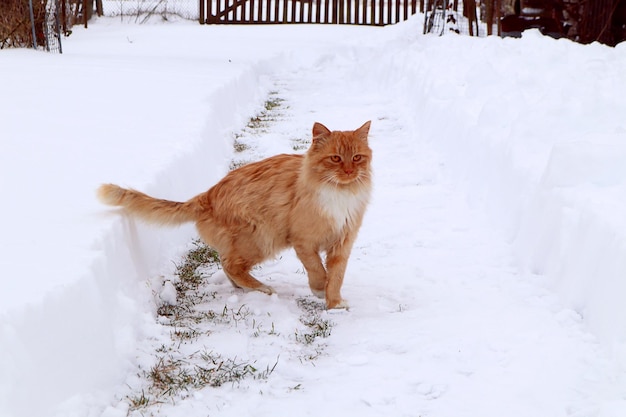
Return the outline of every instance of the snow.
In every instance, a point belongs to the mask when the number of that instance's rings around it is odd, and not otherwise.
[[[0,415],[10,417],[165,415],[169,416],[316,415],[615,417],[626,415],[626,222],[625,113],[626,59],[623,46],[581,45],[528,32],[520,39],[421,36],[419,18],[387,28],[327,26],[202,26],[192,23],[132,25],[102,18],[65,40],[63,56],[23,50],[3,50],[0,54],[0,188],[4,197],[0,227]],[[371,118],[375,190],[347,270],[343,293],[352,308],[346,312],[316,312],[333,324],[331,335],[308,346],[298,342],[302,309],[297,300],[311,298],[301,266],[290,250],[254,272],[278,292],[272,296],[233,289],[222,272],[213,270],[205,285],[217,294],[209,306],[231,318],[227,324],[204,324],[207,335],[180,349],[212,351],[274,369],[269,378],[200,389],[139,411],[129,410],[128,399],[147,386],[140,373],[154,364],[156,348],[170,342],[169,330],[156,315],[159,302],[175,303],[173,267],[195,236],[193,226],[159,230],[98,204],[94,191],[101,182],[114,182],[164,198],[184,200],[208,188],[227,172],[232,159],[250,160],[299,149],[317,120],[332,129],[355,129]],[[277,117],[257,134],[243,128],[272,93],[285,101]],[[233,139],[240,131],[250,150],[235,155]]]

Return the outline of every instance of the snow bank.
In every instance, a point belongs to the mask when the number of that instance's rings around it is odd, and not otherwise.
[[[397,35],[405,44],[388,49],[372,63],[364,66],[381,90],[404,102],[414,121],[414,128],[448,159],[447,172],[464,185],[470,202],[484,210],[485,216],[514,242],[519,262],[528,270],[545,277],[546,284],[556,289],[566,304],[579,313],[594,333],[626,364],[626,278],[626,172],[625,121],[614,116],[626,110],[623,88],[626,83],[626,62],[623,47],[611,48],[599,45],[584,46],[564,40],[557,41],[529,31],[522,39],[470,39],[454,36],[440,38],[416,36],[418,21],[413,26],[396,29]],[[448,114],[448,123],[440,123],[442,113]]]
[[[42,295],[15,293],[13,297],[24,297],[0,316],[0,344],[2,351],[0,358],[0,415],[7,417],[47,416],[57,412],[61,415],[86,415],[84,404],[86,395],[94,396],[102,390],[105,400],[110,393],[107,388],[120,384],[135,365],[132,361],[137,349],[137,342],[149,335],[154,324],[154,301],[146,282],[157,274],[165,261],[172,258],[172,247],[184,245],[195,234],[192,226],[169,230],[156,230],[116,214],[101,214],[105,209],[95,201],[95,188],[98,184],[91,178],[56,185],[66,187],[77,186],[89,188],[76,191],[94,200],[90,208],[101,228],[100,235],[87,236],[93,240],[89,248],[73,249],[72,236],[57,236],[58,244],[85,259],[61,258],[41,266],[51,274],[58,273],[57,263],[64,262],[77,264],[59,285],[51,287],[43,281],[32,283],[42,287]],[[232,149],[232,131],[245,123],[245,115],[253,114],[263,102],[269,88],[266,77],[267,65],[258,62],[231,73],[230,79],[222,80],[205,99],[200,137],[178,142],[176,155],[168,157],[156,155],[157,162],[152,175],[134,177],[139,182],[132,185],[167,198],[185,199],[205,189],[226,172]],[[101,152],[101,157],[111,180],[121,180],[123,168],[118,164],[126,159],[115,152]],[[155,152],[129,149],[119,148],[119,152],[131,152],[132,159],[149,158]],[[141,138],[138,143],[150,147],[150,138]],[[37,253],[32,253],[32,262],[38,262]],[[50,410],[51,405],[60,406],[59,410]],[[47,187],[47,179],[41,178],[41,183]],[[26,270],[23,277],[30,278]]]

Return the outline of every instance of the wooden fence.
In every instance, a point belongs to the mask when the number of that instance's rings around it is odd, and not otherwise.
[[[306,23],[367,25],[381,26],[396,23],[406,20],[418,11],[419,0],[200,0],[199,9],[199,20],[201,24],[283,24]]]

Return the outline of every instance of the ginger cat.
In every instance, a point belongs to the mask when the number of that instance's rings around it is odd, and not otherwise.
[[[250,273],[253,266],[278,254],[282,250],[292,246],[307,271],[310,289],[317,296],[325,299],[327,308],[348,308],[340,293],[348,260],[371,194],[371,167],[372,151],[368,145],[369,121],[355,131],[331,131],[320,123],[315,123],[312,130],[312,144],[304,155],[277,155],[232,171],[213,187],[185,202],[176,202],[154,198],[140,192],[105,183],[98,190],[99,199],[105,204],[124,207],[129,213],[149,222],[164,225],[176,225],[186,222],[194,222],[202,239],[219,253],[224,272],[235,286],[273,294],[273,289],[252,277]],[[325,266],[322,261],[321,252],[326,252]]]

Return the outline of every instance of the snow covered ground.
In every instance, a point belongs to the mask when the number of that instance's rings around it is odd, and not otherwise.
[[[520,39],[421,36],[419,18],[388,28],[315,26],[215,27],[184,23],[136,26],[103,18],[65,40],[63,56],[16,50],[0,52],[0,187],[3,198],[0,232],[0,416],[12,417],[161,415],[166,416],[318,415],[403,416],[617,417],[626,415],[626,222],[626,121],[626,58],[623,47],[585,46],[528,33]],[[117,182],[161,197],[182,200],[206,189],[238,162],[301,149],[315,120],[335,129],[354,129],[371,118],[376,190],[351,259],[343,291],[352,308],[346,313],[314,312],[332,327],[330,336],[302,344],[302,315],[311,299],[298,261],[290,251],[255,272],[279,293],[271,297],[232,289],[218,269],[207,278],[206,289],[217,294],[207,307],[236,319],[225,324],[200,323],[200,334],[177,346],[180,352],[211,351],[274,371],[265,378],[177,393],[163,403],[132,410],[129,402],[150,389],[145,374],[173,338],[155,313],[175,267],[195,235],[193,228],[153,229],[99,205],[93,191],[102,182]],[[281,103],[258,129],[245,127],[270,98]],[[243,152],[233,150],[234,139],[245,144]]]

